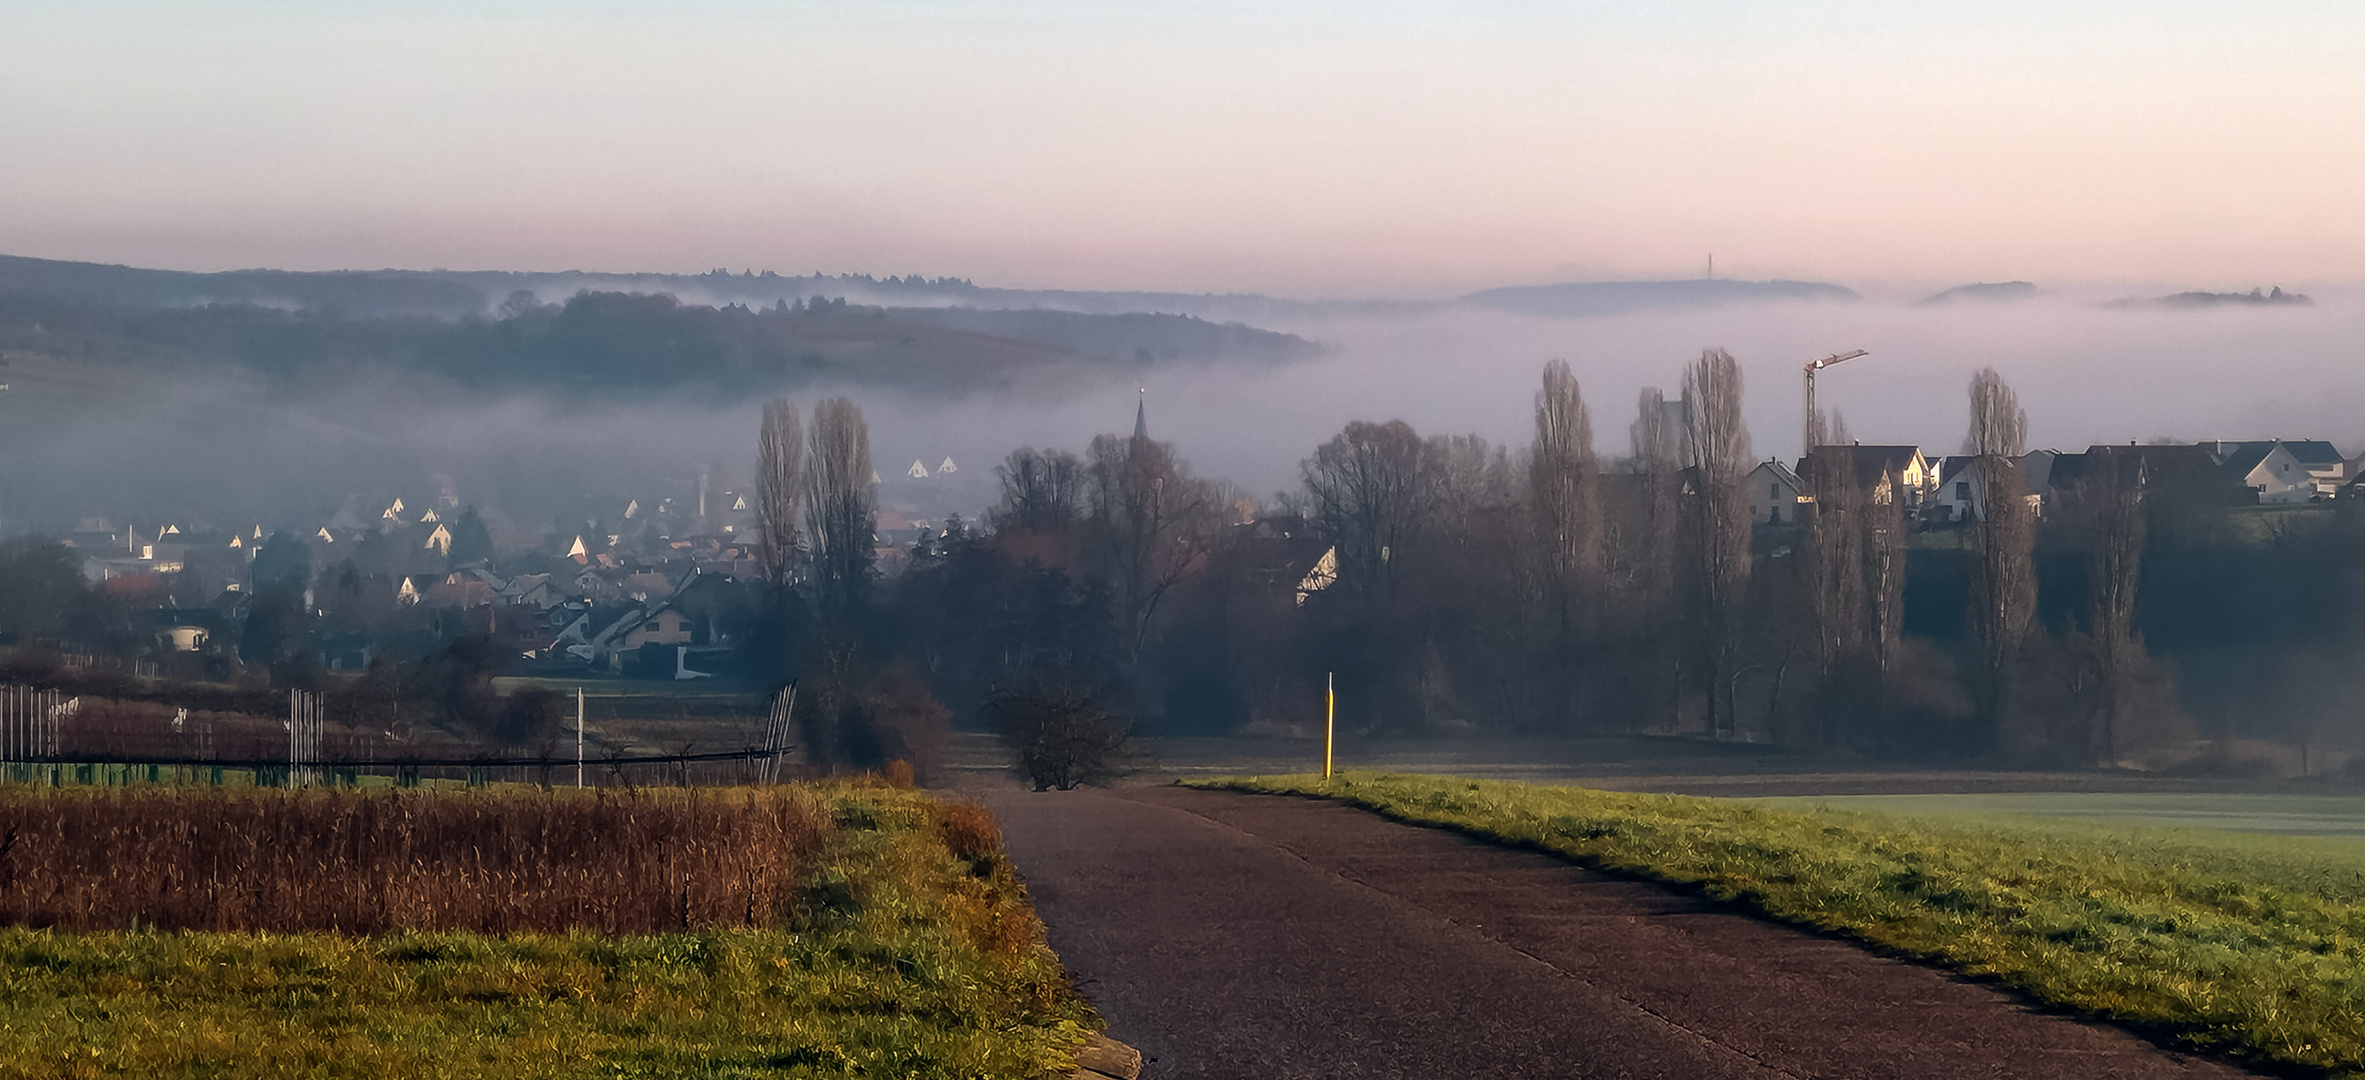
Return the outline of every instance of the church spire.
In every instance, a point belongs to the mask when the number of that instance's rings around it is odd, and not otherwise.
[[[1141,398],[1137,406],[1137,413],[1136,422],[1133,433],[1133,438],[1137,440],[1148,440],[1148,433],[1146,423],[1146,386],[1140,390]]]

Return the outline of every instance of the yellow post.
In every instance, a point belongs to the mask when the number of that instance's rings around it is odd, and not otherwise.
[[[1323,776],[1326,780],[1333,776],[1334,747],[1335,743],[1335,673],[1326,673],[1326,719]]]

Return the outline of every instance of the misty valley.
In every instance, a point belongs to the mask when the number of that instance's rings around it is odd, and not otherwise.
[[[2365,5],[1256,3],[91,0],[0,5],[0,915],[0,1080],[1442,1080],[1573,1077],[1630,1080],[2365,1080],[2365,109]]]
[[[28,949],[101,949],[118,926],[166,930],[104,960],[110,971],[301,969],[391,990],[307,1016],[408,1017],[403,1033],[337,1043],[251,1033],[276,980],[237,989],[154,975],[159,994],[210,994],[206,1022],[243,1048],[144,1033],[165,996],[123,1007],[112,1061],[248,1069],[296,1053],[400,1072],[467,1046],[493,1069],[546,1067],[537,1001],[563,1002],[591,1060],[640,1059],[661,1076],[732,1060],[765,1075],[1039,1075],[1140,1076],[1156,1059],[1094,1032],[1105,1021],[1176,1054],[1125,983],[1083,994],[1067,971],[1119,963],[1161,902],[1225,909],[1179,922],[1248,942],[1283,925],[1200,889],[1286,889],[1297,869],[1184,873],[1197,836],[1143,808],[1233,823],[1256,841],[1345,826],[1252,808],[1292,793],[1540,851],[1631,880],[1728,896],[1771,923],[1841,931],[1942,969],[1983,972],[2065,1010],[2147,1024],[2172,1045],[2281,1065],[2353,1060],[2340,974],[2270,1018],[2257,1005],[2349,939],[2258,910],[2328,855],[2018,816],[1942,792],[2076,791],[2081,815],[2343,836],[2365,765],[2354,658],[2365,644],[2363,445],[2237,429],[2048,448],[2039,435],[2122,429],[2123,379],[2081,384],[2078,358],[2148,350],[2159,373],[2200,370],[2235,336],[2323,357],[2353,308],[2286,292],[2065,296],[2021,282],[1873,294],[1819,282],[1704,280],[1504,287],[1443,301],[1295,301],[1256,296],[992,289],[954,278],[401,272],[192,274],[0,259],[0,782],[0,871],[43,883],[0,902]],[[1144,894],[1085,901],[1095,844],[1158,855]],[[2129,944],[2106,932],[2165,895],[2192,898]],[[1518,1010],[1561,991],[1499,983],[1462,1006]],[[2234,974],[2193,982],[2226,934],[2252,935]],[[94,982],[22,1014],[62,1025]],[[1518,947],[1581,968],[1598,957],[1541,939]],[[2010,378],[1982,359],[1998,336],[2023,353]],[[498,1022],[456,1019],[454,1000],[503,1002]],[[1519,925],[1577,924],[1605,913],[1554,909]],[[1874,346],[1813,359],[1836,334]],[[1180,979],[1246,979],[1196,963]]]
[[[1471,368],[1498,415],[1534,399],[1528,436],[1437,435],[1385,416],[1250,437],[1300,445],[1293,483],[1269,494],[1198,468],[1164,430],[1169,402],[1202,431],[1193,389],[1369,367],[1373,332],[1484,334],[1440,310],[1511,311],[1530,326],[1679,326],[1972,308],[1988,321],[2023,317],[2039,291],[2023,282],[1943,291],[1910,308],[1869,311],[1853,289],[1796,282],[1641,282],[1489,290],[1443,305],[1364,303],[1352,312],[1246,296],[1001,291],[950,278],[241,272],[203,275],[18,259],[0,263],[0,347],[18,464],[0,511],[12,534],[0,629],[20,670],[67,682],[114,670],[160,707],[179,684],[327,692],[352,737],[547,742],[560,722],[554,699],[510,708],[488,679],[717,680],[753,692],[823,669],[843,687],[805,701],[814,763],[939,757],[950,726],[988,726],[995,695],[1025,684],[1096,701],[1141,734],[1303,733],[1329,672],[1352,731],[1374,735],[1678,734],[1902,759],[2317,774],[2345,769],[2356,734],[2341,712],[2356,635],[2339,554],[2352,542],[2355,459],[2323,440],[2174,442],[2060,452],[2028,446],[2027,415],[1954,449],[1853,440],[1839,416],[1816,414],[1804,458],[1760,458],[1749,431],[1787,387],[1751,386],[1725,352],[1665,370],[1636,415],[1554,361],[1538,391]],[[1065,446],[1026,436],[1028,411],[1081,412],[1102,431]],[[1296,314],[1290,333],[1129,306]],[[844,430],[830,481],[805,473],[824,460],[812,403],[826,398]],[[825,530],[812,498],[851,500]],[[1876,357],[1825,381],[1881,376]]]

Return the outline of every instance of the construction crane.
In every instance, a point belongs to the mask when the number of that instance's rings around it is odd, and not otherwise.
[[[1818,418],[1815,391],[1816,374],[1821,369],[1853,359],[1868,355],[1868,351],[1859,349],[1814,360],[1804,364],[1804,424],[1802,440],[1805,455],[1811,456],[1815,443],[1814,436]]]

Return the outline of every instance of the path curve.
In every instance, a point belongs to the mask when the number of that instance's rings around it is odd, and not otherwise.
[[[1145,1054],[1144,1080],[1382,1077],[1957,1078],[2227,1078],[2251,1075],[2218,1063],[2168,1052],[2120,1030],[2041,1012],[1991,988],[1733,912],[1698,898],[1581,869],[1551,855],[1510,849],[1316,800],[1167,788],[993,796],[988,799],[1057,950],[1118,1037]]]

